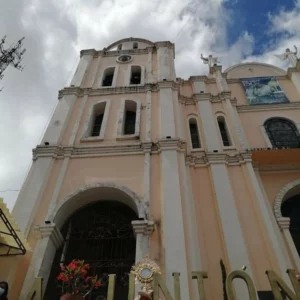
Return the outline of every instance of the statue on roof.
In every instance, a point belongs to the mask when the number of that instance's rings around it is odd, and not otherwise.
[[[287,60],[291,63],[292,67],[296,67],[297,61],[298,60],[297,53],[297,48],[298,47],[294,46],[295,50],[295,52],[293,52],[288,48],[287,48],[285,53],[277,55],[273,55],[276,57],[282,60],[282,61]]]
[[[219,64],[218,57],[214,57],[211,55],[210,54],[207,58],[203,57],[202,53],[201,55],[201,59],[202,59],[204,64],[208,64],[210,68],[211,67],[212,67],[216,65],[217,65],[218,62]]]

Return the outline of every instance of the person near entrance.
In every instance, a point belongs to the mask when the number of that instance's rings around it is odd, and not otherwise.
[[[0,282],[0,300],[8,300],[7,295],[8,297],[8,283],[4,281]]]

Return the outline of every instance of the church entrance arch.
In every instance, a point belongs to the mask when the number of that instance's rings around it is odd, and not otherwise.
[[[60,271],[60,263],[67,264],[74,259],[82,259],[91,265],[91,274],[96,275],[100,278],[103,284],[99,289],[94,291],[87,299],[92,300],[96,300],[106,299],[108,280],[108,274],[116,274],[116,282],[115,299],[118,300],[124,299],[128,293],[128,274],[132,266],[135,262],[136,243],[131,222],[139,218],[136,213],[129,206],[117,201],[107,201],[104,200],[92,203],[78,210],[69,217],[62,227],[61,231],[64,239],[63,245],[57,250],[52,267],[45,295],[45,300],[59,300],[61,292],[57,287],[57,283],[56,278]]]

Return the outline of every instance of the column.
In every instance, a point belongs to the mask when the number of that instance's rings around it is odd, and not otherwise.
[[[153,77],[153,72],[152,59],[153,61],[152,57],[153,49],[152,47],[149,47],[147,48],[149,52],[148,53],[148,57],[146,71],[146,83],[152,83],[154,82]]]
[[[141,260],[143,257],[149,253],[149,238],[151,234],[154,229],[154,223],[153,221],[143,220],[137,220],[132,222],[133,229],[136,237],[136,257],[135,261],[137,262]]]
[[[38,234],[38,240],[33,253],[31,260],[24,282],[21,293],[21,300],[25,299],[36,277],[42,277],[44,281],[43,280],[44,292],[47,284],[50,273],[51,268],[56,251],[61,245],[63,241],[63,238],[60,232],[53,223],[39,226],[38,225],[36,229]]]
[[[246,246],[240,224],[237,210],[227,168],[225,161],[221,162],[219,159],[215,160],[208,155],[217,203],[221,223],[228,257],[231,270],[240,270],[244,264],[247,266],[247,273],[252,277],[251,267]],[[237,299],[247,299],[248,292],[247,289],[243,283],[237,281],[235,284],[235,288]]]
[[[179,176],[178,153],[177,154],[178,144],[178,140],[160,140],[159,145],[161,150],[162,170],[162,206],[163,210],[162,223],[163,236],[165,255],[165,276],[167,285],[169,290],[173,291],[173,278],[172,274],[175,272],[180,272],[181,299],[190,299],[189,282],[190,277],[188,274],[187,255],[185,243],[184,227],[181,192],[181,182]]]
[[[300,271],[300,260],[299,255],[297,251],[294,243],[289,229],[290,225],[290,218],[280,218],[277,222],[282,232],[288,246],[293,259],[297,270]]]

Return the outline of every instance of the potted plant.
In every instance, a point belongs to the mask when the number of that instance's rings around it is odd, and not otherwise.
[[[61,272],[57,278],[62,289],[62,295],[60,300],[83,300],[94,288],[96,289],[101,286],[101,281],[97,280],[97,276],[88,276],[88,272],[90,268],[90,265],[85,263],[84,260],[71,260],[73,261],[66,266],[61,266]]]

